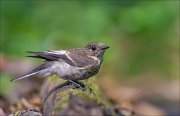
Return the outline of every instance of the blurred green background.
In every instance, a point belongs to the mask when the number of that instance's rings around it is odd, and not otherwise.
[[[180,18],[179,13],[179,0],[160,0],[156,1],[144,0],[135,0],[119,1],[115,0],[107,1],[90,1],[86,0],[82,1],[61,1],[55,0],[51,1],[45,0],[46,1],[22,0],[0,0],[0,36],[1,48],[0,54],[3,59],[12,59],[27,60],[38,64],[37,60],[30,59],[26,58],[26,51],[38,51],[50,49],[63,49],[77,47],[82,47],[92,41],[99,41],[110,46],[110,47],[105,54],[104,59],[103,66],[98,76],[104,77],[114,80],[119,84],[127,84],[134,85],[135,83],[149,93],[149,88],[154,87],[155,94],[152,94],[153,97],[160,98],[164,95],[164,97],[171,101],[172,100],[176,107],[179,100],[179,56],[179,41],[180,33],[179,22]],[[9,82],[10,78],[15,77],[8,70],[4,71],[3,67],[7,62],[1,59],[1,79],[0,77],[1,85],[0,93],[2,93],[11,85]],[[16,65],[20,68],[26,68],[26,66],[19,67],[23,65]],[[169,108],[170,107],[169,102],[167,102]],[[174,83],[170,82],[175,82],[175,90],[174,87]],[[177,114],[177,111],[172,110]],[[155,88],[159,89],[157,92]],[[20,72],[23,74],[26,72]],[[116,90],[117,88],[112,89]]]
[[[105,58],[106,70],[114,74],[118,74],[115,76],[119,79],[118,75],[122,75],[126,77],[138,77],[137,75],[146,72],[154,72],[163,76],[163,78],[170,77],[172,76],[172,72],[177,71],[177,63],[178,49],[179,30],[178,1],[135,1],[101,1],[97,2],[93,1],[51,1],[20,1],[2,0],[1,3],[1,53],[5,54],[9,56],[24,57],[26,55],[25,51],[31,50],[37,51],[49,49],[61,49],[84,46],[87,42],[94,41],[100,41],[112,47],[110,48],[106,54]]]

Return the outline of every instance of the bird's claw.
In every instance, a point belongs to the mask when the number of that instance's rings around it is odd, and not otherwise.
[[[77,81],[67,80],[70,82],[76,87],[81,89],[85,88],[85,85],[81,82]]]

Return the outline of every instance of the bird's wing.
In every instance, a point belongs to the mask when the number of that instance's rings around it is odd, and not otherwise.
[[[78,54],[68,54],[68,59],[69,59],[74,63],[76,67],[85,67],[83,68],[88,67],[90,67],[95,65],[98,61],[96,60],[99,60],[94,57],[89,57],[84,55]]]
[[[44,59],[50,61],[55,61],[59,59],[59,58],[63,58],[65,55],[66,57],[67,51],[63,50],[58,50],[60,51],[54,50],[46,50],[48,51],[39,52],[27,51],[27,53],[34,54],[26,57],[31,57]]]
[[[44,59],[48,61],[54,61],[63,60],[72,66],[79,67],[87,67],[95,65],[96,62],[97,64],[97,59],[96,59],[92,57],[88,57],[84,55],[80,54],[71,53],[65,50],[46,50],[48,51],[40,52],[36,52],[28,51],[28,53],[34,54],[30,56],[27,57],[31,57]]]

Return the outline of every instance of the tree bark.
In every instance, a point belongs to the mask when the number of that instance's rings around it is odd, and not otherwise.
[[[109,100],[102,94],[100,89],[97,83],[97,81],[95,77],[91,77],[90,79],[80,81],[85,85],[85,88],[77,88],[72,84],[67,84],[55,91],[49,96],[43,104],[43,115],[47,116],[52,115],[64,116],[65,115],[89,115],[102,116],[109,113],[110,112],[106,110],[104,106],[107,104]],[[42,88],[41,91],[42,100],[45,100],[46,97],[48,92],[53,88],[59,84],[65,83],[64,82],[64,80],[62,80],[55,76],[53,76],[48,79],[47,79]]]

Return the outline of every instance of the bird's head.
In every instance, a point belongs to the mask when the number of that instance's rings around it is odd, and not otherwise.
[[[96,56],[96,57],[101,59],[102,57],[103,59],[103,55],[105,51],[105,50],[109,48],[110,47],[99,42],[92,42],[90,43],[89,43],[84,47],[90,51],[90,55],[92,56]]]

